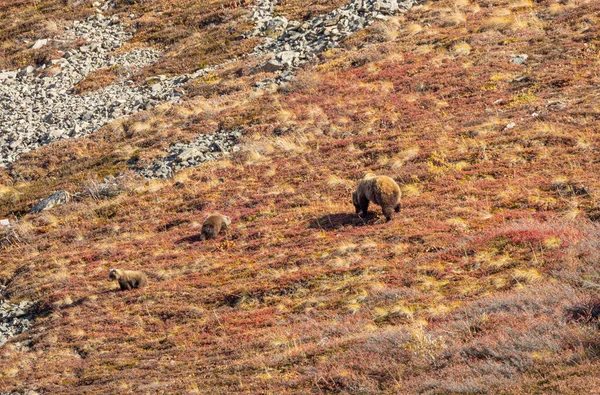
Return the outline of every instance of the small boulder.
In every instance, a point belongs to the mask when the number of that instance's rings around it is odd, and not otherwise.
[[[300,58],[300,53],[295,51],[283,51],[277,55],[279,59],[282,64],[287,66],[291,66],[298,62],[299,56]]]
[[[32,49],[34,50],[39,49],[47,45],[48,43],[48,39],[38,39],[31,48]]]
[[[16,78],[17,74],[17,72],[15,71],[8,71],[4,72],[1,72],[0,75],[0,81],[8,79],[12,79]]]
[[[514,64],[521,65],[525,64],[528,58],[528,55],[526,54],[522,54],[518,55],[512,55],[511,58],[510,62]]]
[[[258,66],[257,71],[262,72],[273,72],[278,71],[283,69],[284,67],[282,63],[274,59],[272,59]]]
[[[397,0],[376,0],[374,5],[374,9],[378,11],[390,14],[397,12],[399,8]]]
[[[47,210],[55,206],[64,204],[70,201],[71,195],[66,191],[62,190],[56,192],[49,196],[41,200],[31,208],[30,213],[39,213],[43,211]]]
[[[195,147],[191,147],[186,149],[178,155],[177,160],[179,162],[183,162],[195,158],[202,156],[202,152],[197,148]]]

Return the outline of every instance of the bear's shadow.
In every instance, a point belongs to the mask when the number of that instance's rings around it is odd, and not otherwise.
[[[193,235],[182,238],[176,241],[175,240],[175,244],[189,244],[198,242],[202,241],[200,232],[197,234]]]
[[[326,230],[335,230],[349,226],[363,226],[371,223],[379,217],[373,213],[369,212],[366,216],[360,216],[356,214],[342,213],[325,215],[312,221],[309,226],[310,228]]]
[[[191,244],[199,242],[220,241],[234,240],[238,239],[239,235],[231,234],[228,230],[223,233],[219,234],[217,238],[208,240],[202,240],[201,235],[203,234],[199,233],[193,235],[184,237],[174,242],[176,245],[183,244]]]

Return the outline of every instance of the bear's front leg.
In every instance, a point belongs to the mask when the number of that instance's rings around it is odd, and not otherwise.
[[[364,217],[368,215],[368,209],[370,201],[365,197],[361,197],[360,202],[360,207]]]

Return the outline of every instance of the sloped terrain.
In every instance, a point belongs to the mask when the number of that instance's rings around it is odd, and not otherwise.
[[[87,137],[57,141],[25,154],[0,172],[0,218],[10,218],[12,225],[1,232],[0,279],[6,288],[1,295],[14,303],[35,300],[38,314],[32,328],[0,346],[0,388],[4,391],[55,393],[535,393],[590,393],[600,384],[599,299],[600,228],[598,138],[599,3],[589,0],[456,1],[428,2],[359,31],[300,67],[290,82],[256,89],[256,83],[275,76],[255,69],[266,59],[243,57],[187,83],[180,103],[165,103],[111,123]],[[213,8],[222,18],[201,26],[220,48],[209,54],[183,50],[205,32],[180,33],[159,62],[138,72],[139,81],[158,74],[194,72],[193,61],[217,64],[234,51],[251,52],[260,36],[230,42],[222,33],[230,28],[240,34],[253,28],[246,18],[250,5],[173,1],[162,9],[157,2],[116,2],[115,14],[143,13],[151,28],[138,30],[131,40],[148,46],[160,32],[176,30]],[[169,154],[170,146],[193,142],[200,135],[240,129],[239,150],[162,179],[144,179],[139,172]],[[366,171],[393,176],[403,190],[402,209],[390,223],[377,223],[380,208],[364,219],[354,214],[350,193]],[[146,289],[122,292],[106,278],[111,267],[145,270],[151,281]],[[199,241],[200,223],[213,210],[231,216],[231,230],[214,241]],[[292,20],[323,15],[345,3],[315,1],[309,10],[290,0],[276,10]],[[68,203],[37,214],[27,213],[37,200],[63,189],[75,196]],[[2,35],[6,68],[25,66],[14,31]],[[69,17],[41,1],[30,23]],[[112,193],[99,193],[104,176],[119,175]],[[6,19],[30,3],[14,4],[1,15]],[[89,11],[75,8],[74,19]],[[154,11],[167,16],[151,20]]]

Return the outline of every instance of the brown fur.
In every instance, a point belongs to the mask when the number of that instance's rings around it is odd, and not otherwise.
[[[109,278],[112,280],[117,280],[120,286],[121,290],[130,290],[135,288],[139,288],[143,287],[147,285],[147,278],[146,274],[140,271],[135,271],[116,269],[109,269]]]
[[[371,201],[382,207],[383,214],[388,222],[392,219],[393,212],[399,212],[400,208],[400,204],[401,192],[399,187],[395,181],[391,178],[386,176],[377,176],[371,173],[367,173],[359,183],[357,188],[352,196],[357,215],[362,211],[363,215],[367,215],[368,206]]]
[[[200,235],[201,240],[213,239],[216,238],[219,233],[222,229],[227,229],[231,222],[230,218],[224,215],[216,213],[211,215],[207,217],[202,226],[201,237]]]

